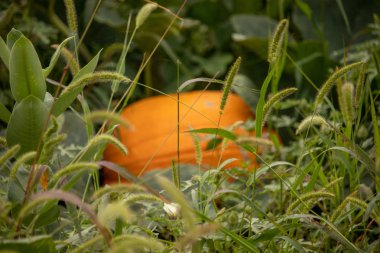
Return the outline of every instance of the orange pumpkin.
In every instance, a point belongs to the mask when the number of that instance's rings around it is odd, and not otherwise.
[[[177,160],[177,112],[178,107],[176,93],[168,96],[157,96],[141,100],[127,107],[121,115],[133,126],[129,129],[119,126],[115,133],[128,150],[129,154],[124,156],[114,145],[108,145],[104,153],[104,160],[113,162],[123,167],[137,177],[151,170],[170,167],[173,160]],[[219,113],[219,105],[223,94],[219,91],[195,91],[181,94],[180,95],[179,115],[180,121],[180,134],[179,138],[180,148],[180,163],[196,164],[194,142],[188,129],[213,128],[218,127]],[[248,155],[238,146],[231,141],[223,152],[206,150],[207,141],[202,134],[201,138],[202,156],[202,164],[205,168],[216,166],[222,154],[222,161],[231,158],[240,159],[229,166],[237,166],[243,161],[249,159],[253,162],[254,157]],[[254,116],[249,107],[240,97],[234,94],[230,94],[223,114],[220,120],[220,127],[227,127],[238,121],[243,121]],[[104,169],[104,182],[109,184],[118,181],[119,177],[114,171]],[[238,128],[235,132],[245,135],[250,134]]]

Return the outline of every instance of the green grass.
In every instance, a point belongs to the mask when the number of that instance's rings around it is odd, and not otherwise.
[[[21,113],[18,121],[12,120],[17,112],[1,105],[0,118],[8,130],[12,127],[33,132],[36,125],[41,134],[36,141],[31,135],[23,139],[14,131],[12,137],[0,138],[0,250],[47,252],[377,252],[380,246],[380,173],[379,88],[379,65],[375,57],[353,60],[331,72],[325,82],[314,84],[298,62],[293,60],[288,42],[288,21],[282,20],[269,48],[270,67],[259,90],[245,89],[248,96],[259,96],[256,108],[256,119],[242,123],[244,128],[255,131],[251,140],[242,139],[230,130],[217,127],[191,130],[196,148],[197,165],[173,164],[173,168],[167,168],[174,176],[157,175],[135,178],[132,184],[107,186],[100,185],[98,170],[104,163],[102,153],[107,143],[112,143],[127,155],[128,149],[111,133],[118,124],[130,126],[119,114],[141,87],[167,94],[139,80],[143,71],[151,71],[152,59],[167,34],[179,19],[186,0],[175,14],[162,6],[148,4],[136,15],[139,20],[130,37],[126,36],[115,68],[103,70],[99,66],[100,53],[80,68],[81,43],[95,16],[93,11],[84,33],[78,35],[77,18],[72,1],[65,1],[70,24],[61,26],[75,35],[73,48],[68,47],[72,56],[63,69],[54,66],[61,48],[71,43],[72,38],[66,40],[52,57],[51,64],[45,71],[61,74],[55,82],[60,85],[51,94],[57,99],[50,104],[41,97],[33,77],[44,69],[25,74],[30,80],[32,91],[25,88],[16,98],[21,101],[14,108],[31,98],[47,115],[37,124],[26,124]],[[168,12],[170,17],[169,24],[150,52],[145,57],[133,77],[125,75],[126,57],[138,31],[154,12]],[[234,142],[247,152],[256,156],[256,170],[248,170],[249,164],[229,169],[224,168],[235,159],[223,161],[217,167],[202,172],[202,153],[198,141],[204,136],[222,140],[221,145],[228,141]],[[221,116],[231,89],[244,86],[236,82],[240,63],[244,69],[245,54],[235,62],[224,82],[215,78],[194,78],[177,84],[179,93],[198,82],[217,83],[224,96],[220,106]],[[318,89],[317,94],[302,97],[303,88],[284,87],[281,77],[288,69],[287,65]],[[91,111],[86,96],[96,89],[83,89],[96,82],[104,82],[112,92],[106,94],[105,110]],[[21,60],[1,39],[0,58]],[[264,126],[281,136],[279,140],[274,136],[263,139]],[[350,26],[342,1],[338,1],[345,25]],[[69,75],[70,61],[75,61],[79,72]],[[112,170],[121,172],[120,178],[129,176],[120,166],[112,165]],[[373,47],[363,47],[361,54],[377,54]],[[74,131],[63,122],[73,116]],[[23,146],[31,142],[38,144],[28,150]],[[177,62],[177,80],[180,74],[180,63]],[[11,31],[12,36],[21,36],[15,31]],[[79,99],[79,108],[72,103]],[[296,91],[291,99],[285,97]],[[158,126],[159,122],[152,122],[152,127]],[[338,97],[333,95],[336,86]],[[38,60],[33,53],[33,63]],[[79,143],[75,137],[84,139]],[[264,149],[263,142],[270,147]],[[302,0],[299,4],[306,8]],[[275,94],[266,94],[270,90]]]

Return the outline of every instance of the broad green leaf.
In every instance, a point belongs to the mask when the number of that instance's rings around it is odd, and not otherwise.
[[[5,121],[3,122],[8,123],[9,121],[9,119],[11,115],[10,111],[2,104],[0,102],[0,120]]]
[[[4,63],[7,68],[9,68],[9,61],[10,55],[10,51],[6,44],[4,40],[0,37],[0,57]]]
[[[7,139],[8,146],[12,146],[18,144],[22,145],[21,146],[20,154],[30,151],[36,150],[40,140],[42,136],[44,127],[48,119],[48,110],[46,106],[43,101],[34,96],[30,95],[24,99],[18,104],[15,107],[13,111],[8,124],[6,137]]]
[[[43,74],[45,78],[48,77],[48,76],[51,72],[59,58],[60,54],[60,53],[62,49],[68,42],[74,38],[75,37],[70,37],[66,39],[59,45],[51,58],[49,65],[49,66],[44,69],[43,70]]]
[[[10,50],[11,50],[15,42],[22,36],[24,35],[19,31],[13,28],[12,29],[8,34],[7,37],[7,42],[6,40],[8,48]]]
[[[82,90],[83,90],[84,86],[76,88],[71,92],[70,93],[66,93],[58,98],[53,105],[52,112],[53,115],[57,116],[64,112],[72,103]],[[94,58],[75,75],[72,81],[73,82],[84,75],[93,73],[97,65],[101,51],[94,57]]]
[[[16,101],[19,102],[23,99],[30,95],[32,95],[42,100],[44,99],[46,91],[46,84],[42,73],[42,69],[40,61],[36,52],[32,44],[26,37],[22,36],[16,42],[12,48],[10,56],[10,62],[9,66],[10,74],[10,84],[12,93]]]
[[[0,243],[0,249],[1,251],[6,250],[20,252],[41,252],[52,253],[56,252],[56,248],[53,240],[50,235],[40,235],[42,236],[37,236],[20,239],[2,240]]]

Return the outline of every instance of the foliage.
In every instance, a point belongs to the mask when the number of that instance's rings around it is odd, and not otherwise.
[[[69,1],[5,1],[0,3],[0,57],[3,63],[0,68],[1,89],[0,106],[1,133],[0,142],[0,251],[17,252],[276,252],[376,252],[380,244],[380,139],[379,124],[380,18],[372,15],[380,6],[372,1],[318,1],[299,0],[291,1],[253,1],[235,0],[165,1],[149,2],[105,0]],[[226,169],[235,159],[223,161],[215,168],[201,172],[202,156],[200,148],[196,150],[197,165],[178,165],[141,178],[134,178],[135,182],[123,185],[101,185],[99,169],[111,164],[101,158],[106,143],[112,143],[125,153],[129,151],[112,133],[117,124],[129,125],[118,113],[133,100],[159,93],[178,92],[205,87],[214,89],[224,90],[225,95],[220,105],[220,117],[231,90],[240,94],[256,111],[256,119],[244,123],[245,128],[256,132],[252,138],[242,139],[229,129],[213,128],[191,130],[195,146],[204,135],[210,138],[211,148],[231,141],[256,156],[257,163]],[[121,177],[131,178],[123,168],[111,163],[112,170],[120,172]],[[274,132],[266,140],[262,133],[265,125]],[[51,53],[46,47],[58,40],[62,41]],[[35,31],[27,25],[30,21],[40,25]],[[175,174],[173,184],[164,174]],[[152,122],[152,127],[157,127],[160,122]],[[102,82],[107,85],[89,85]]]

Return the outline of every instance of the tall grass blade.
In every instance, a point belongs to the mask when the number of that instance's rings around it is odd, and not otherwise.
[[[376,169],[377,183],[379,184],[380,182],[380,133],[378,121],[376,114],[376,110],[374,100],[372,95],[372,91],[371,90],[369,96],[370,94],[371,108],[371,113],[373,128],[374,139],[375,149],[375,163]],[[378,190],[380,189],[380,185],[377,185],[379,186]]]
[[[45,78],[47,78],[53,69],[61,53],[62,48],[66,46],[67,43],[73,39],[74,39],[74,37],[70,37],[66,39],[57,47],[56,46],[56,50],[51,58],[50,62],[48,66],[49,67],[44,68],[43,70],[43,74]]]
[[[276,69],[272,68],[266,77],[261,88],[260,92],[260,96],[256,109],[256,128],[255,126],[256,137],[260,138],[262,135],[262,129],[264,117],[264,107],[266,95],[267,90],[273,76],[275,72],[275,70]]]

